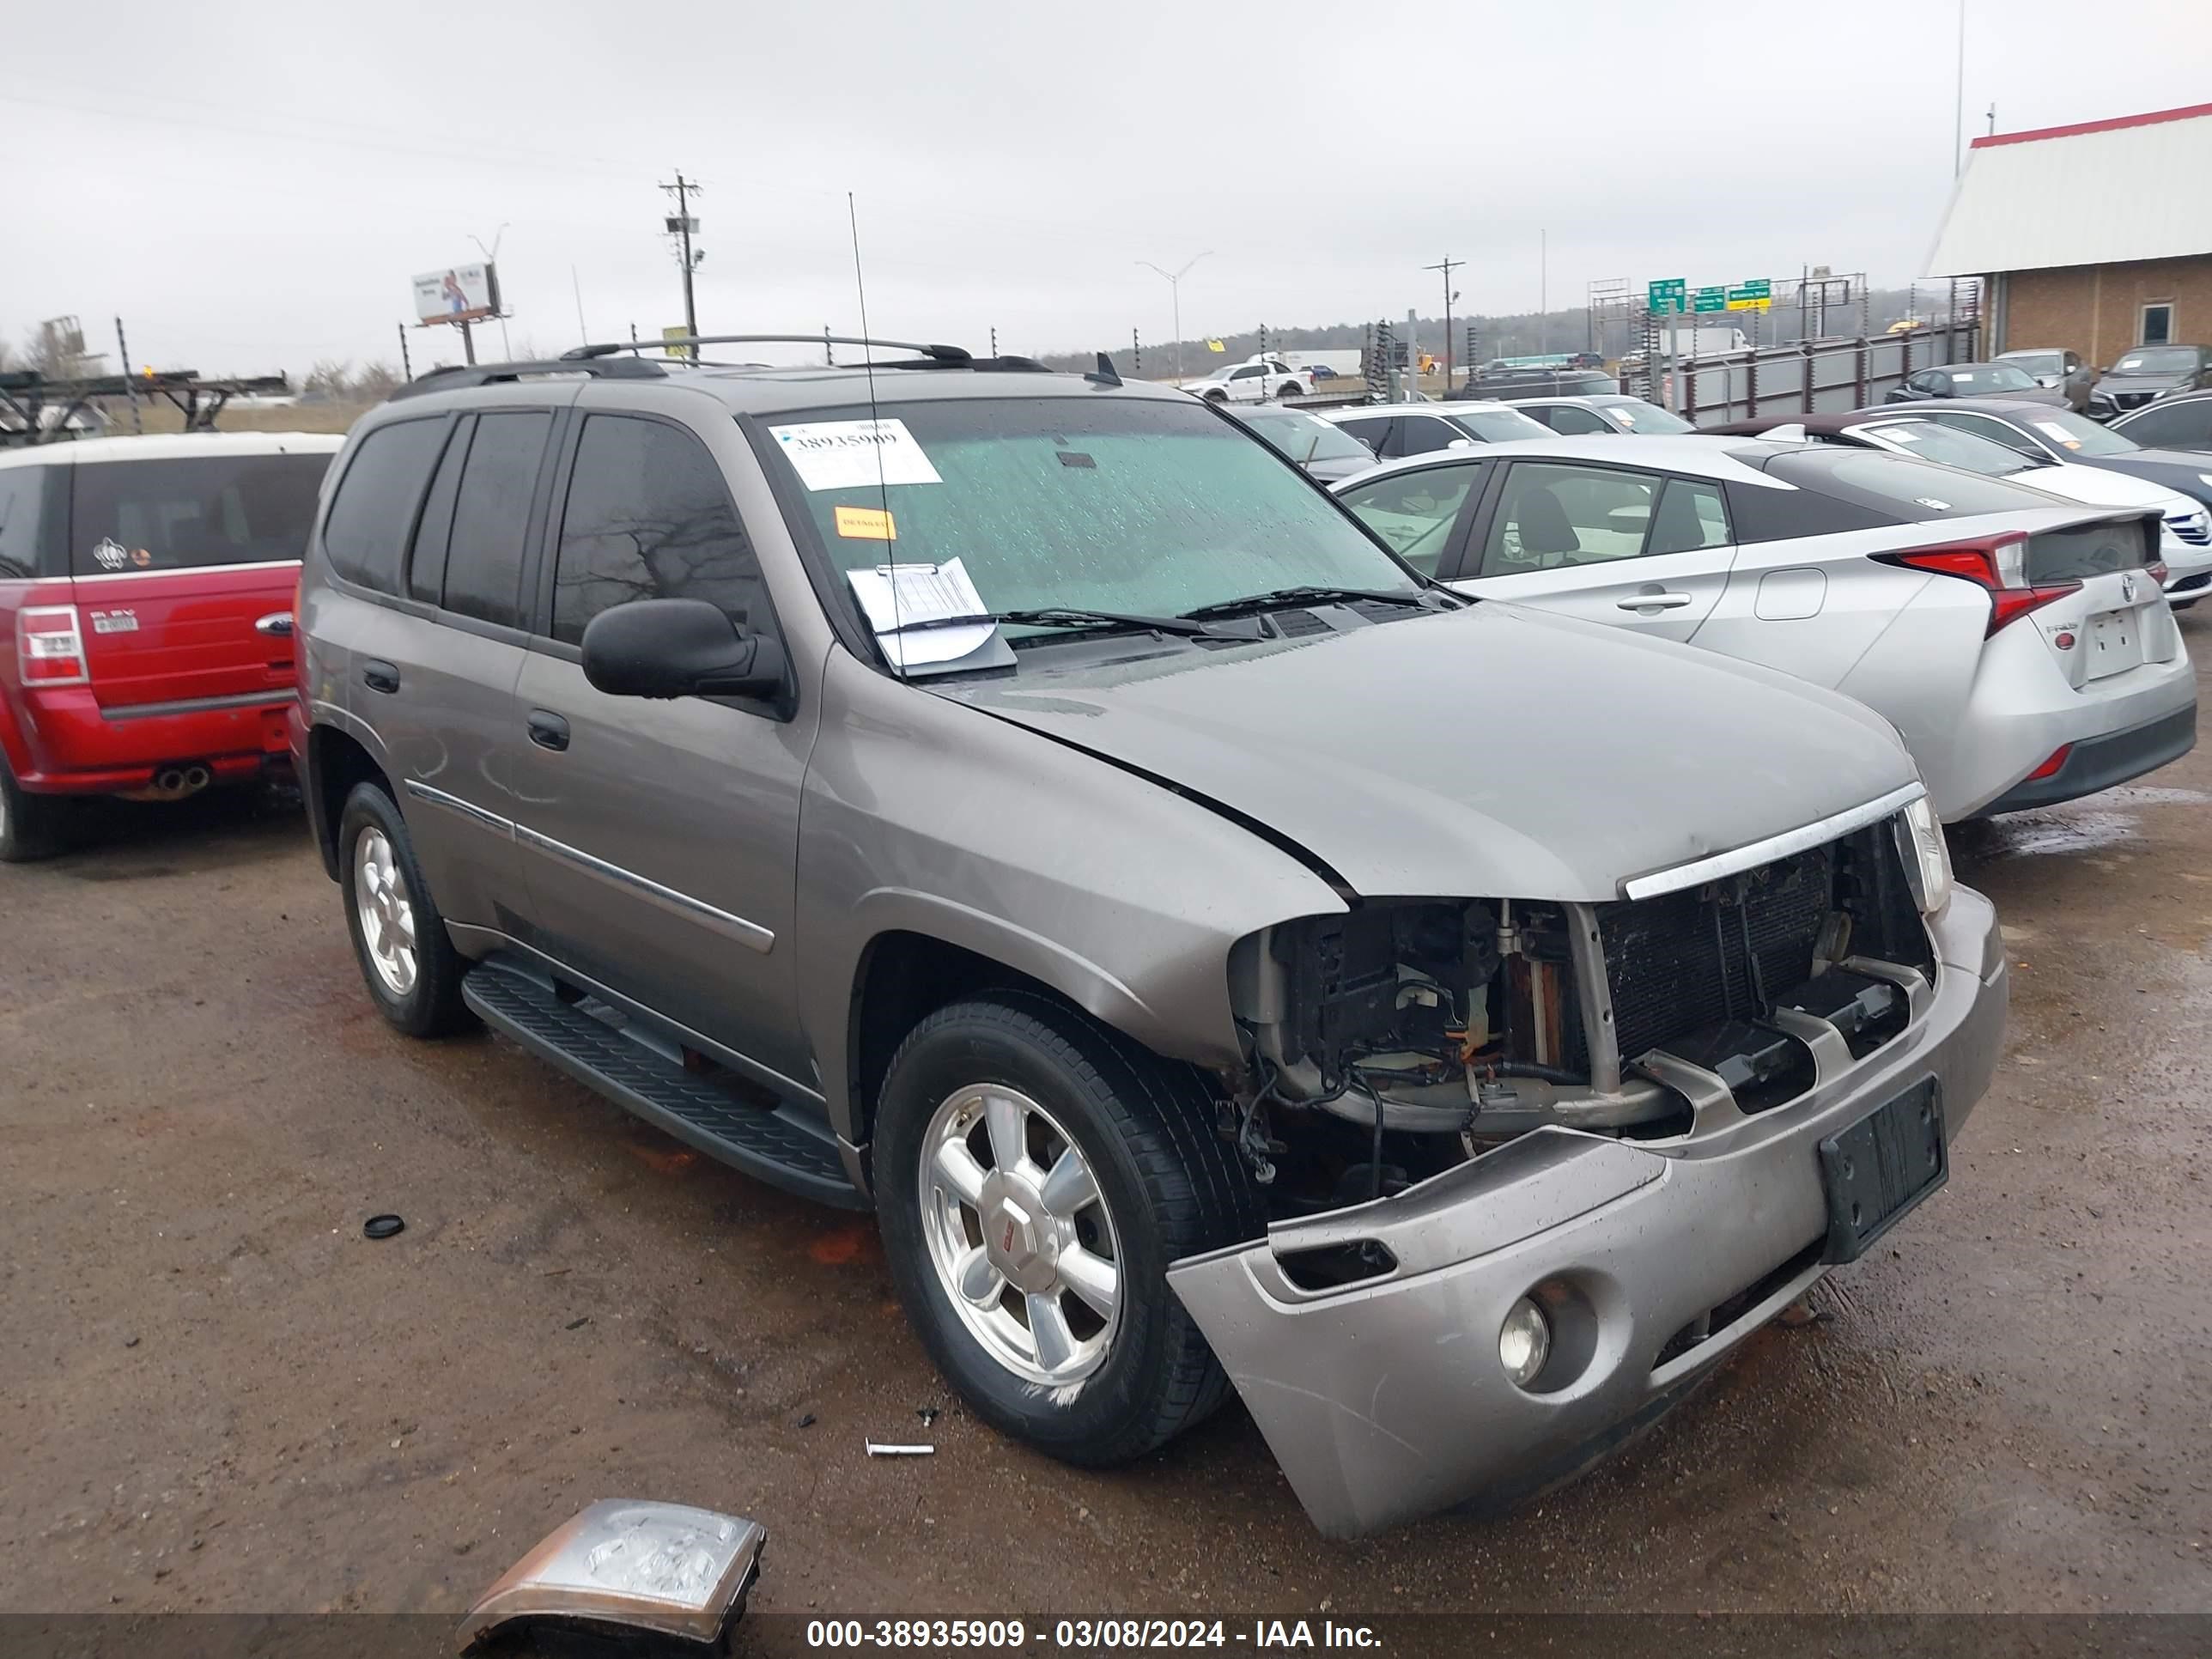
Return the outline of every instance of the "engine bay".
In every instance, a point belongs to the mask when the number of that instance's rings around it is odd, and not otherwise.
[[[1648,1141],[1692,1133],[1703,1103],[1721,1098],[1745,1115],[1788,1103],[1814,1085],[1817,1049],[1858,1059],[1905,1030],[1913,988],[1935,972],[1926,932],[1911,902],[1889,826],[1880,825],[1766,866],[1654,897],[1598,905],[1493,898],[1359,902],[1345,913],[1289,921],[1240,940],[1230,960],[1231,1003],[1249,1062],[1226,1126],[1279,1215],[1308,1213],[1388,1194],[1532,1130],[1553,1125]]]

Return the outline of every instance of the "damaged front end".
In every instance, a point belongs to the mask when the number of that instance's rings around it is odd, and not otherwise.
[[[1887,1103],[1922,1115],[1938,1182],[1945,1142],[1985,1086],[2002,1027],[2004,969],[1987,902],[1950,889],[1912,813],[1891,799],[1827,832],[1623,884],[1627,896],[1601,903],[1486,898],[1363,902],[1340,915],[1288,921],[1239,941],[1230,959],[1231,996],[1249,1061],[1230,1127],[1272,1206],[1267,1238],[1174,1265],[1170,1281],[1220,1357],[1316,1524],[1332,1535],[1365,1532],[1477,1496],[1498,1501],[1569,1471],[1624,1435],[1837,1261],[1820,1146]]]

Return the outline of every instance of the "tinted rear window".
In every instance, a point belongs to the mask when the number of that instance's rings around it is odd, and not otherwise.
[[[2151,524],[2137,520],[2081,526],[2031,536],[2027,542],[2027,572],[2028,581],[2038,584],[2082,580],[2100,574],[2142,568],[2154,560],[2158,532]]]
[[[333,571],[343,579],[388,594],[398,592],[400,564],[432,467],[436,461],[449,423],[443,416],[394,422],[369,431],[349,462],[323,527],[322,544]]]
[[[83,464],[70,469],[74,475],[70,534],[71,571],[77,575],[181,569],[295,560],[304,556],[328,453],[116,461]]]
[[[1940,521],[1990,514],[2048,508],[2054,505],[2050,495],[2019,485],[1907,458],[1853,449],[1823,448],[1778,455],[1764,468],[1768,476],[1881,515],[1888,523]]]
[[[540,412],[501,412],[480,415],[461,476],[454,508],[443,585],[443,608],[488,622],[514,626],[519,623],[519,588],[531,501],[552,416]]]

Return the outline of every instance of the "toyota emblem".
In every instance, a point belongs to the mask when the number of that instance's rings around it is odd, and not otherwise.
[[[2124,574],[2122,592],[2124,601],[2130,603],[2134,602],[2137,596],[2137,580],[2133,574]]]

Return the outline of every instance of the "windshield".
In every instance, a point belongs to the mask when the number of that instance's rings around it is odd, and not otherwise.
[[[2031,375],[2054,374],[2062,372],[2063,360],[2060,352],[2046,352],[2008,353],[2000,362],[2013,364]]]
[[[2034,378],[2013,363],[1996,363],[1948,370],[1947,374],[1954,390],[1962,393],[1975,393],[2033,389],[2037,386]]]
[[[1558,436],[1552,429],[1520,411],[1508,409],[1482,410],[1455,409],[1443,411],[1451,422],[1482,441],[1505,441],[1530,438],[1549,438]]]
[[[2197,353],[2191,348],[2166,348],[2131,351],[2116,362],[2111,372],[2117,374],[2167,374],[2189,372],[2197,367]]]
[[[1236,416],[1273,447],[1301,465],[1316,461],[1352,460],[1370,465],[1375,461],[1373,452],[1330,423],[1300,411],[1275,408],[1237,411]]]
[[[2051,496],[2014,482],[1984,477],[1899,455],[1841,447],[1823,447],[1779,454],[1764,469],[1771,477],[1879,513],[1891,522],[1921,522],[2053,507]]]
[[[2027,427],[2033,434],[2045,442],[2072,453],[2097,456],[2109,456],[2137,452],[2142,446],[2069,410],[2055,409],[2024,415],[2018,422]]]
[[[1873,422],[1857,429],[1887,441],[1909,447],[1911,453],[1922,459],[1999,478],[2034,470],[2035,463],[2006,445],[1928,420]]]
[[[1658,406],[1636,399],[1603,404],[1606,412],[1638,434],[1674,434],[1692,433],[1698,430],[1692,423]]]
[[[1104,393],[898,403],[873,421],[866,405],[808,410],[763,424],[839,573],[958,561],[989,612],[1078,607],[1167,617],[1285,587],[1307,585],[1414,592],[1416,581],[1323,494],[1249,436],[1194,402]],[[889,482],[875,482],[877,457]]]

